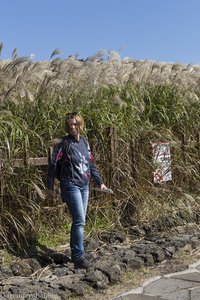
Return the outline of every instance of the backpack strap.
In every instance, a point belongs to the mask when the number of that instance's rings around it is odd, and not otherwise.
[[[61,166],[60,179],[62,179],[62,178],[64,163],[67,159],[67,158],[70,159],[70,157],[68,155],[70,147],[70,145],[69,140],[68,142],[66,138],[63,138],[63,143],[62,148],[63,156],[61,158],[61,162],[60,160]]]
[[[88,139],[84,136],[82,137],[86,147],[88,150],[89,144]]]
[[[63,157],[61,158],[62,160],[63,163],[66,159],[68,155],[70,147],[70,143],[71,142],[67,141],[67,139],[63,139],[63,143],[62,147]]]

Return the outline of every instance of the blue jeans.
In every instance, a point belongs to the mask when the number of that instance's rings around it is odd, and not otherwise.
[[[79,259],[84,256],[84,227],[86,218],[86,214],[88,202],[89,192],[89,187],[90,186],[86,185],[82,188],[76,185],[71,182],[67,183],[62,180],[60,185],[61,189],[61,196],[63,200],[67,205],[70,213],[72,217],[72,222],[70,236],[70,244],[72,260],[74,261]]]

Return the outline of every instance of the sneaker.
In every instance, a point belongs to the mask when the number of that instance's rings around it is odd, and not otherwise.
[[[86,258],[82,257],[79,259],[74,261],[74,264],[75,268],[83,269],[87,269],[89,268],[91,264],[90,263]]]

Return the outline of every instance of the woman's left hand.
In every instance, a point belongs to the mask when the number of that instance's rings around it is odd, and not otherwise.
[[[101,184],[100,188],[101,190],[106,189],[108,188],[103,184]]]

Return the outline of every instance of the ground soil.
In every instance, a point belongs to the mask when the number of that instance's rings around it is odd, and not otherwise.
[[[87,295],[87,300],[110,300],[124,292],[125,292],[137,287],[145,281],[153,277],[170,273],[178,272],[187,269],[189,265],[199,260],[200,260],[200,249],[193,250],[188,246],[187,246],[175,254],[175,256],[173,259],[164,261],[160,264],[150,267],[142,268],[133,272],[126,272],[122,277],[121,281],[117,284],[110,286],[105,290],[100,293],[95,293],[91,292],[91,295]]]

